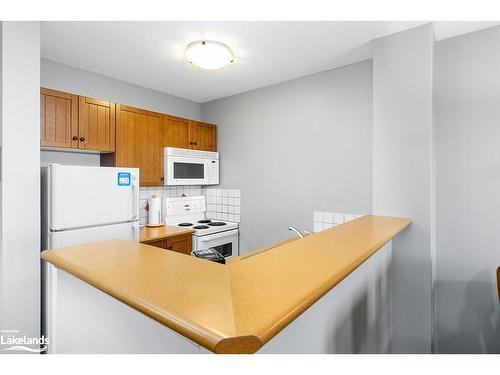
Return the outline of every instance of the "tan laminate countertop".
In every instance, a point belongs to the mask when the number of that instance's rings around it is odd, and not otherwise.
[[[164,225],[160,227],[146,227],[140,229],[139,242],[148,242],[167,238],[182,235],[193,233],[193,229],[189,228],[185,228],[167,225]]]
[[[193,341],[216,353],[254,353],[291,322],[403,229],[411,223],[410,219],[369,215],[325,231],[313,234],[299,240],[284,243],[260,253],[223,265],[145,245],[122,240],[104,241],[41,252],[43,259],[72,274],[142,312]]]

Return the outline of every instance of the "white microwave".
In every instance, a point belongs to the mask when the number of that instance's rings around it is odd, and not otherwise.
[[[164,150],[164,185],[214,185],[219,183],[219,152],[214,152],[202,151],[178,148],[165,147]]]

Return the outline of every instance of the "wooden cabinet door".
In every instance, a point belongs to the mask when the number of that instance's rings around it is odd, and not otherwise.
[[[192,250],[192,238],[191,234],[187,235],[183,235],[179,236],[171,237],[167,239],[166,249],[169,250],[181,253],[188,255],[190,255]]]
[[[41,146],[72,148],[78,148],[78,96],[50,89],[41,88],[40,105],[40,132]]]
[[[167,248],[167,240],[162,239],[160,240],[156,240],[148,242],[144,242],[144,244],[165,249]]]
[[[115,104],[110,102],[95,99],[87,97],[79,96],[79,149],[102,151],[105,152],[115,152]]]
[[[164,115],[165,127],[165,147],[190,148],[189,131],[189,120],[181,118],[168,115]]]
[[[210,151],[216,151],[217,147],[216,142],[216,127],[217,126],[196,121],[190,121],[189,131],[190,135],[190,144],[191,148],[199,150]]]
[[[140,169],[140,186],[159,186],[163,185],[163,157],[164,135],[164,128],[161,114],[118,104],[116,106],[116,144],[115,165],[118,167],[134,167]]]

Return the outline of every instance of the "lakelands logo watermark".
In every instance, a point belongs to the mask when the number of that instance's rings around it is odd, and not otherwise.
[[[43,335],[40,337],[31,337],[24,335],[20,334],[19,330],[6,330],[2,329],[0,332],[0,341],[1,351],[6,352],[19,352],[42,353],[46,351],[49,343],[49,339]]]

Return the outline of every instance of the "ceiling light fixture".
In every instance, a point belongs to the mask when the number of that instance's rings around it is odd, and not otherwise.
[[[218,41],[202,40],[190,43],[186,48],[185,54],[187,61],[201,68],[209,70],[213,70],[221,68],[234,61],[234,55],[228,46]]]

